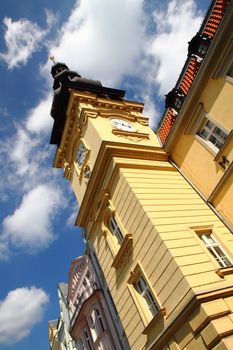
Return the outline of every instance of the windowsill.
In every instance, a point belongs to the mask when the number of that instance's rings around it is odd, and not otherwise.
[[[228,75],[226,77],[226,81],[233,85],[233,77],[232,77]]]
[[[220,150],[209,142],[207,141],[197,134],[196,133],[195,138],[199,143],[205,147],[208,152],[209,150],[209,153],[216,158],[216,157]]]
[[[120,267],[122,265],[126,263],[128,255],[130,254],[132,248],[133,242],[132,234],[126,234],[122,244],[119,249],[116,255],[112,264],[112,267],[116,268],[116,269]]]
[[[158,320],[158,319],[162,318],[166,316],[166,309],[164,308],[160,309],[159,311],[153,318],[149,323],[144,329],[142,333],[144,334],[148,334],[146,333],[150,332],[151,328],[153,328],[155,324]]]
[[[107,336],[107,332],[106,330],[104,331],[100,334],[99,334],[93,343],[93,345],[97,348],[103,338]]]
[[[225,275],[233,274],[233,265],[228,267],[222,268],[220,268],[215,271],[221,278],[224,278]]]

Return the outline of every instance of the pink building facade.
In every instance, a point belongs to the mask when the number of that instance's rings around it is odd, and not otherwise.
[[[101,288],[90,259],[86,254],[77,258],[72,261],[69,273],[68,290],[67,302],[70,313],[70,329],[69,331],[75,343],[77,349],[94,350],[115,350],[122,349],[113,323]]]

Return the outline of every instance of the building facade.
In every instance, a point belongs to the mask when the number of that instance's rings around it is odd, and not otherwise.
[[[157,132],[165,149],[169,154],[171,159],[183,173],[201,193],[205,201],[217,211],[226,224],[233,228],[233,212],[231,203],[233,196],[233,105],[233,40],[233,30],[232,26],[233,16],[233,6],[232,1],[213,1],[209,11],[199,31],[189,44],[189,54],[183,70],[174,89],[167,95],[166,102],[167,107]]]
[[[109,304],[105,301],[105,297],[98,278],[91,260],[86,254],[73,260],[69,272],[68,284],[62,283],[58,283],[58,294],[60,310],[60,318],[49,322],[49,335],[50,349],[53,350],[117,350],[130,349],[127,346],[127,338],[121,342],[122,335],[117,333],[118,329],[115,325],[109,310]]]
[[[50,346],[50,350],[75,350],[76,348],[75,343],[72,338],[69,331],[70,325],[70,314],[68,306],[67,308],[68,283],[58,283],[58,296],[60,312],[60,318],[56,320],[49,321],[48,324],[49,340]]]
[[[70,312],[70,322],[69,331],[71,336],[75,343],[78,350],[109,350],[107,349],[119,350],[123,349],[118,338],[117,334],[101,289],[91,261],[86,254],[72,261],[69,275],[68,292],[67,301]]]
[[[70,71],[64,64],[56,64],[52,69],[55,92],[51,114],[54,120],[51,142],[57,145],[53,166],[64,169],[64,175],[70,182],[80,207],[76,224],[86,228],[85,240],[93,249],[101,266],[107,284],[128,340],[131,349],[176,350],[212,349],[217,350],[232,349],[233,337],[233,237],[228,224],[219,214],[203,197],[181,171],[170,159],[172,152],[167,148],[170,132],[175,132],[175,122],[178,121],[189,97],[178,89],[167,97],[168,110],[157,136],[148,125],[148,120],[143,115],[143,104],[125,100],[123,91],[103,87],[99,82],[83,79],[77,73]],[[200,108],[213,115],[217,112],[217,106],[213,101],[213,96],[219,96],[220,91],[209,89],[212,103],[207,106],[207,96]],[[224,3],[224,16],[218,24],[221,35],[222,23],[231,23],[228,17],[233,5],[226,1],[214,1],[213,6],[217,3]],[[192,142],[212,142],[204,138],[204,130],[207,126],[208,120],[202,119],[198,136],[192,135]],[[200,57],[190,49],[190,60],[194,66],[200,63]],[[213,49],[214,42],[205,39],[204,43],[209,50]],[[225,82],[221,91],[228,100],[230,85],[225,92]],[[221,145],[225,156],[229,161],[228,146]],[[167,119],[174,128],[167,130],[164,125]],[[187,146],[181,146],[177,151],[185,153]],[[204,66],[204,59],[196,76],[196,80]],[[212,6],[207,18],[212,18],[212,11],[217,9]],[[177,144],[182,141],[182,136],[178,136]],[[176,106],[170,105],[171,100],[175,100]],[[189,81],[189,77],[185,76],[184,82]],[[190,126],[197,121],[195,116]],[[161,147],[160,139],[166,145]],[[165,137],[161,132],[166,129]],[[227,113],[230,107],[226,103]],[[182,128],[178,128],[181,134]]]

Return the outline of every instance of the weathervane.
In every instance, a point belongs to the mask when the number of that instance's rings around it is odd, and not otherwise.
[[[54,66],[56,64],[55,57],[53,56],[49,56],[49,59],[53,62]]]

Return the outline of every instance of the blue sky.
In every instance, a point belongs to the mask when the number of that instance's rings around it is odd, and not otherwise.
[[[61,170],[53,169],[52,165],[55,148],[49,144],[52,122],[49,115],[52,97],[51,63],[48,59],[49,55],[54,55],[57,61],[65,62],[70,68],[79,72],[82,76],[100,80],[106,86],[126,89],[126,98],[145,102],[144,114],[150,118],[151,127],[155,127],[163,111],[164,95],[174,86],[187,55],[187,43],[198,30],[210,1],[180,0],[161,1],[157,0],[79,0],[34,1],[28,0],[1,0],[0,5],[0,70],[1,82],[0,105],[0,157],[1,167],[0,190],[0,277],[0,349],[25,350],[49,349],[47,334],[47,321],[58,317],[57,282],[66,281],[71,260],[84,252],[80,229],[74,226],[78,208],[68,182],[64,178]]]

